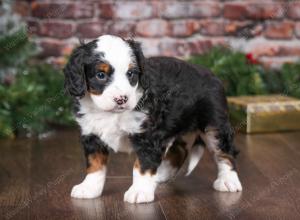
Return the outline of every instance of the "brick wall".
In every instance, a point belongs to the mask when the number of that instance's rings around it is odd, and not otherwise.
[[[300,54],[300,1],[260,0],[229,1],[223,0],[189,0],[185,1],[181,0],[98,0],[51,0],[27,1],[17,0],[15,10],[23,16],[28,23],[29,32],[34,36],[34,40],[42,47],[41,57],[58,57],[70,53],[72,47],[78,43],[78,38],[92,39],[104,34],[114,34],[126,37],[133,37],[142,42],[146,56],[157,55],[186,56],[193,54],[202,53],[217,44],[224,44],[247,52],[251,52],[266,64],[278,65],[284,62],[296,61]]]

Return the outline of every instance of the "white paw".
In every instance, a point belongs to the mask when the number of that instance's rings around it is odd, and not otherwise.
[[[74,186],[71,192],[71,197],[75,198],[88,199],[96,198],[100,196],[102,192],[102,188],[101,190],[100,187],[93,186],[89,186],[86,184],[82,183],[78,185],[76,185]]]
[[[130,203],[145,203],[154,201],[154,189],[153,191],[149,190],[144,190],[140,188],[138,188],[133,185],[125,192],[124,197],[124,201],[126,201]]]
[[[213,185],[213,186],[215,190],[225,192],[235,192],[242,191],[242,186],[240,182],[237,174],[236,171],[225,171],[227,172],[223,172],[219,173],[217,180],[216,179]]]
[[[100,196],[102,192],[105,180],[105,176],[103,176],[103,171],[99,171],[94,173],[88,174],[82,183],[74,186],[71,192],[71,197],[76,198],[85,199],[89,199],[96,198]]]

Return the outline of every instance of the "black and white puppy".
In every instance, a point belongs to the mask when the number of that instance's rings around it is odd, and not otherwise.
[[[111,149],[116,152],[128,152],[132,150],[136,153],[137,157],[133,170],[133,183],[124,196],[124,200],[131,203],[153,202],[155,190],[159,183],[166,181],[175,175],[187,158],[188,163],[188,175],[198,163],[203,153],[205,147],[211,152],[218,167],[218,175],[213,185],[214,189],[221,191],[235,192],[243,190],[235,168],[234,158],[236,153],[233,143],[233,131],[228,120],[228,113],[226,100],[222,84],[212,73],[205,69],[174,58],[162,57],[144,59],[140,44],[132,40],[125,40],[116,36],[104,35],[93,41],[82,45],[73,51],[69,61],[64,70],[66,88],[74,99],[76,119],[81,128],[81,139],[87,161],[87,174],[82,183],[73,187],[71,196],[77,198],[94,198],[101,195],[105,181],[107,158]]]

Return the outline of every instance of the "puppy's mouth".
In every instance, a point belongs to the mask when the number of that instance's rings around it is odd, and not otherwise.
[[[112,108],[112,112],[117,113],[121,113],[129,109],[127,106],[116,106],[113,110]]]

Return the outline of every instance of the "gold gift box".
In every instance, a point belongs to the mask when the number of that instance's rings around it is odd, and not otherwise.
[[[281,95],[267,95],[265,96],[250,96],[228,97],[228,103],[231,121],[236,131],[242,131],[248,133],[257,133],[268,132],[285,131],[300,130],[300,100],[294,98]]]

